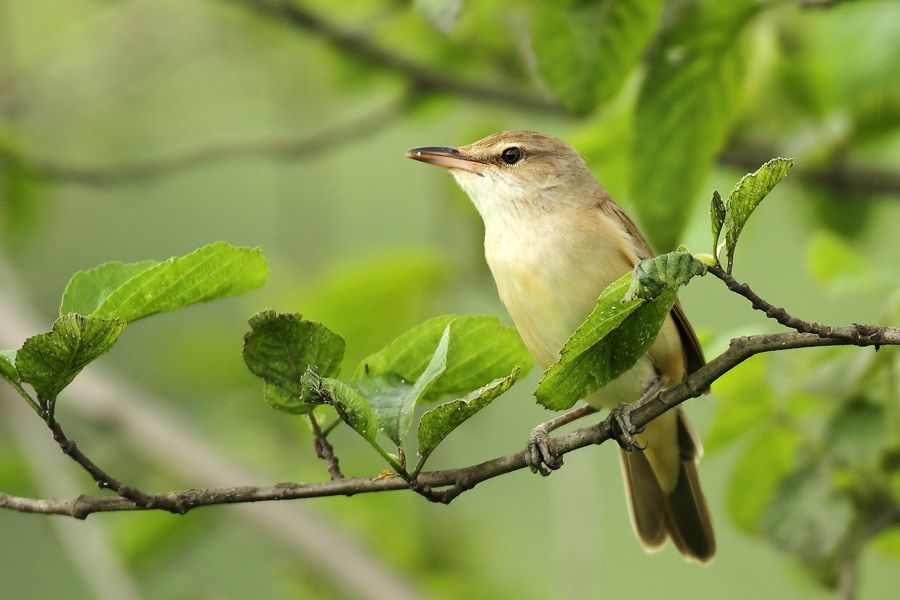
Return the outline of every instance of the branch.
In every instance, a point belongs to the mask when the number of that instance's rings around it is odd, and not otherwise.
[[[279,0],[232,0],[262,15],[285,22],[297,28],[319,36],[335,48],[382,70],[401,75],[420,91],[447,93],[479,102],[549,113],[565,114],[565,110],[555,101],[532,94],[498,86],[490,86],[458,78],[394,52],[380,45],[374,40],[358,32],[348,30],[328,20],[298,2]]]
[[[743,337],[732,340],[728,349],[677,385],[629,408],[631,421],[637,429],[690,398],[699,396],[716,380],[749,357],[759,353],[808,347],[846,345],[869,346],[900,345],[900,328],[864,326],[865,335],[827,338],[809,333],[791,332]],[[247,486],[186,490],[153,495],[154,502],[180,507],[185,512],[197,507],[227,504],[333,496],[351,496],[357,494],[409,489],[411,484],[398,476],[384,479],[372,478],[347,478],[318,483],[284,483],[266,487]],[[507,473],[526,468],[525,452],[521,451],[463,468],[426,472],[419,475],[414,485],[433,491],[437,488],[452,486],[434,496],[433,500],[448,503],[464,491],[471,489],[480,483]],[[0,494],[0,507],[22,512],[64,515],[82,519],[93,513],[147,509],[125,498],[106,496],[81,496],[69,499],[36,499]],[[590,445],[601,444],[616,435],[614,421],[608,417],[597,425],[581,428],[550,441],[557,454],[562,455]],[[857,328],[834,328],[838,332]]]

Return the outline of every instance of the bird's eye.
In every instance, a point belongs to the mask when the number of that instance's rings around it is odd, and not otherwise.
[[[501,154],[501,160],[508,165],[512,165],[518,162],[522,159],[524,154],[521,148],[513,146],[514,147],[509,147],[503,150]]]

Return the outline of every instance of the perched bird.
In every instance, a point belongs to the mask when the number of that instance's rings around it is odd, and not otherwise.
[[[408,151],[409,158],[448,169],[479,211],[485,225],[485,255],[500,297],[528,349],[545,368],[555,361],[568,338],[590,313],[604,288],[653,253],[641,233],[589,170],[581,156],[567,143],[548,135],[527,131],[509,131],[494,134],[463,147],[423,147]],[[647,424],[643,431],[634,436],[643,451],[620,451],[621,463],[634,529],[647,550],[659,549],[669,537],[684,556],[705,563],[715,555],[714,533],[695,467],[702,450],[681,409],[669,411]],[[676,303],[649,352],[628,371],[584,399],[587,405],[536,428],[529,440],[527,455],[533,470],[548,474],[546,467],[557,468],[562,463],[546,442],[550,430],[596,409],[616,407],[675,384],[705,363],[702,349],[680,306]]]

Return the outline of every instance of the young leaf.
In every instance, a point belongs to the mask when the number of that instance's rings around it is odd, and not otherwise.
[[[135,263],[107,262],[92,269],[76,273],[70,280],[63,294],[59,311],[60,315],[75,313],[85,315],[91,315],[110,294],[132,277],[154,266],[159,265],[158,261],[149,260]]]
[[[445,373],[450,334],[449,323],[445,328],[437,347],[427,367],[412,385],[394,372],[373,377],[364,378],[355,382],[358,389],[373,408],[377,416],[379,428],[398,446],[402,445],[403,440],[411,428],[415,407],[429,389]]]
[[[105,298],[92,314],[105,318],[116,318],[129,322],[160,312],[177,309],[191,304],[240,294],[263,285],[268,275],[267,264],[259,249],[236,247],[224,242],[217,242],[200,248],[184,256],[172,258],[146,269],[127,280]]]
[[[775,186],[786,176],[793,163],[792,159],[776,158],[769,161],[753,173],[745,175],[736,185],[729,197],[726,208],[726,215],[724,225],[726,237],[727,272],[731,272],[733,264],[733,258],[738,238],[743,228],[753,211]]]
[[[674,13],[666,30],[657,38],[636,106],[631,158],[630,189],[637,213],[656,249],[667,250],[675,247],[691,212],[690,208],[716,155],[725,141],[735,115],[745,69],[742,35],[746,25],[759,6],[752,0],[700,0],[695,2],[677,3],[681,8]]]
[[[459,396],[504,376],[518,366],[527,374],[533,360],[513,327],[503,327],[497,318],[481,316],[440,316],[425,322],[406,332],[379,351],[363,360],[355,372],[355,379],[395,372],[408,381],[417,381],[431,359],[446,327],[450,324],[450,334],[445,371],[424,396],[424,401],[432,401],[451,395]]]
[[[12,383],[16,383],[20,381],[19,375],[15,365],[16,351],[12,350],[0,350],[0,376],[4,377]]]
[[[546,370],[535,391],[538,402],[547,408],[558,410],[569,408],[576,402],[614,379],[632,367],[651,347],[666,317],[673,307],[676,297],[676,289],[667,289],[651,301],[637,299],[625,302],[623,298],[631,282],[633,274],[629,273],[609,285],[600,296],[594,310],[563,346],[558,360]]]
[[[624,298],[625,302],[638,298],[645,300],[651,300],[657,297],[666,289],[675,289],[687,284],[694,276],[706,274],[706,266],[687,251],[679,248],[679,250],[641,261],[634,269],[631,284]]]
[[[341,419],[371,443],[375,446],[378,429],[378,422],[377,417],[373,409],[354,387],[337,379],[329,378],[321,378],[321,389],[328,393],[321,396],[324,401],[334,407]]]
[[[278,313],[271,310],[255,313],[249,320],[251,331],[244,336],[243,359],[250,371],[270,384],[277,386],[288,396],[300,399],[304,396],[303,376],[310,366],[315,366],[320,377],[330,377],[338,374],[345,346],[344,339],[320,323],[303,320],[299,314]]]
[[[762,518],[761,527],[764,534],[780,548],[804,559],[816,561],[826,559],[836,551],[853,523],[854,517],[854,507],[849,497],[833,488],[831,475],[823,464],[810,464],[795,471],[779,485]]]
[[[429,456],[442,440],[461,424],[508,390],[518,378],[520,370],[516,368],[507,376],[496,380],[482,387],[467,394],[464,398],[450,401],[439,405],[423,414],[419,422],[417,430],[418,440],[418,452],[423,458]]]
[[[42,401],[53,400],[74,378],[86,365],[110,349],[126,325],[123,321],[116,319],[106,319],[70,314],[58,318],[50,331],[28,338],[16,355],[15,364],[21,380],[31,385]]]
[[[710,209],[711,228],[713,239],[712,254],[718,261],[719,249],[719,239],[726,215],[726,208],[719,193],[716,189],[713,193]]]

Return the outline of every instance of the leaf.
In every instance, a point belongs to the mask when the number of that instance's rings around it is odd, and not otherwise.
[[[850,498],[834,489],[829,471],[822,464],[811,464],[800,468],[783,481],[778,487],[761,520],[761,531],[780,548],[806,560],[821,560],[831,556],[839,547],[854,521],[854,509]]]
[[[879,453],[889,440],[886,411],[883,407],[862,399],[855,399],[846,403],[830,417],[824,438],[828,440],[827,452],[837,463],[857,467],[875,463],[879,458]]]
[[[363,360],[355,372],[356,379],[393,372],[410,382],[418,380],[434,354],[446,326],[450,324],[450,334],[445,371],[424,396],[424,401],[433,401],[451,395],[463,395],[494,380],[505,376],[517,366],[526,374],[531,367],[533,359],[514,328],[503,326],[497,318],[484,316],[448,316],[433,318],[407,331],[379,351]]]
[[[252,330],[244,336],[243,359],[249,370],[269,384],[279,387],[284,395],[292,397],[297,401],[304,397],[305,388],[302,379],[310,366],[314,366],[319,377],[330,377],[338,374],[345,346],[343,338],[320,323],[305,320],[297,313],[278,313],[269,309],[255,314],[248,320]],[[285,404],[272,395],[278,407]]]
[[[652,300],[668,289],[676,289],[686,284],[695,276],[703,276],[706,272],[706,266],[698,260],[688,251],[679,249],[678,251],[657,256],[653,258],[643,260],[635,266],[630,286],[624,297],[625,302],[638,298],[645,300]]]
[[[576,402],[630,369],[651,347],[665,318],[671,310],[676,298],[676,290],[670,288],[651,301],[637,299],[627,302],[622,301],[633,276],[630,272],[609,285],[600,296],[594,310],[572,335],[561,350],[559,359],[545,371],[535,392],[538,402],[547,408],[558,410],[569,408]]]
[[[718,407],[707,432],[703,437],[705,449],[711,453],[728,446],[740,437],[752,431],[757,426],[773,415],[775,408],[775,400],[767,376],[767,361],[765,355],[759,355],[739,365],[718,381],[713,391]]]
[[[713,255],[718,260],[719,250],[719,239],[726,215],[726,208],[717,189],[713,194],[710,209],[711,228],[713,239]]]
[[[19,374],[15,367],[16,351],[12,350],[0,350],[0,375],[8,380],[12,383],[16,383],[20,381]]]
[[[92,314],[105,318],[113,317],[129,322],[160,312],[177,309],[191,304],[240,294],[261,286],[266,280],[268,273],[267,263],[259,249],[236,247],[224,242],[217,242],[200,248],[184,256],[171,258],[141,272],[127,280],[105,298]]]
[[[859,290],[868,290],[869,286],[877,281],[877,274],[871,262],[840,237],[828,231],[819,231],[811,240],[807,254],[807,264],[814,280],[820,286],[837,292]]]
[[[429,363],[421,375],[411,384],[396,373],[390,373],[373,377],[364,378],[355,382],[356,387],[362,394],[373,408],[377,416],[379,428],[397,445],[401,446],[405,437],[411,428],[415,407],[429,389],[445,372],[447,365],[447,354],[450,336],[450,325],[447,324]]]
[[[308,414],[312,408],[310,404],[304,396],[296,396],[289,393],[277,385],[265,381],[263,390],[265,400],[270,407],[289,414]]]
[[[883,531],[874,537],[871,542],[872,546],[879,551],[889,557],[900,562],[900,525],[896,525]]]
[[[59,314],[77,313],[84,315],[91,315],[103,302],[110,294],[134,276],[160,263],[152,260],[132,263],[108,262],[92,269],[76,273],[70,280],[63,294]]]
[[[675,247],[691,213],[691,208],[710,167],[731,129],[745,72],[742,33],[758,6],[751,0],[720,1],[716,0],[681,3],[681,9],[673,14],[666,29],[657,38],[637,101],[631,155],[630,189],[637,213],[656,249],[667,250]]]
[[[745,175],[736,185],[729,197],[726,207],[726,215],[725,219],[727,271],[731,272],[736,245],[741,231],[752,213],[759,204],[787,174],[793,163],[793,159],[775,158],[766,163],[755,172]]]
[[[64,389],[85,366],[110,349],[126,325],[123,321],[116,319],[107,319],[71,314],[57,318],[50,332],[28,338],[16,355],[15,364],[22,381],[31,384],[41,401],[52,401]]]
[[[371,443],[375,444],[378,431],[378,421],[374,410],[353,386],[339,380],[331,378],[321,378],[322,389],[327,390],[328,396],[321,396],[326,402],[334,407],[341,419]]]
[[[431,25],[440,31],[446,33],[450,31],[458,18],[462,8],[462,0],[414,0],[415,7],[425,18]]]
[[[439,405],[423,414],[419,422],[417,430],[418,440],[418,453],[425,458],[455,429],[467,420],[509,389],[519,377],[520,370],[516,368],[507,377],[498,379],[468,394],[464,398],[450,401]]]
[[[802,441],[800,433],[793,429],[781,426],[775,426],[757,435],[734,464],[727,487],[726,496],[726,506],[732,520],[743,530],[752,534],[758,533],[763,514],[779,484],[793,470],[796,455]]]

